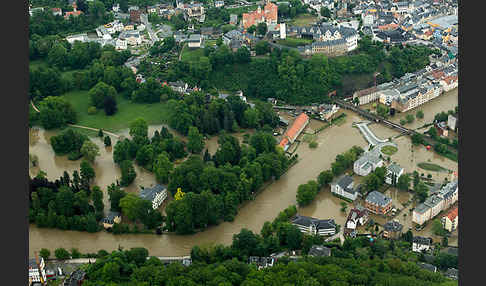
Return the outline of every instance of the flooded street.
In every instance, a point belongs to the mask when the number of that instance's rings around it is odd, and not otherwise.
[[[300,144],[296,152],[300,161],[277,181],[271,184],[253,200],[243,204],[233,222],[225,222],[209,228],[203,232],[191,235],[181,235],[165,234],[160,236],[151,234],[132,234],[114,235],[103,231],[93,233],[40,228],[30,224],[29,235],[29,251],[30,255],[42,248],[53,250],[60,247],[68,249],[77,248],[83,253],[96,252],[101,249],[112,251],[121,246],[126,248],[143,246],[149,250],[150,255],[163,256],[171,256],[188,255],[193,245],[204,245],[216,243],[230,244],[233,236],[243,228],[259,233],[264,222],[273,220],[284,208],[296,203],[296,192],[299,185],[315,179],[321,171],[329,169],[336,156],[348,150],[354,145],[365,148],[369,145],[357,128],[352,127],[352,122],[364,120],[353,112],[339,110],[347,114],[345,122],[339,126],[334,125],[320,132],[315,139],[319,144],[316,149],[310,149],[308,144]],[[54,134],[48,131],[30,131],[29,152],[38,155],[40,168],[47,173],[49,179],[55,179],[61,176],[64,170],[71,172],[79,167],[79,161],[70,161],[65,157],[56,157],[47,139]],[[405,172],[409,173],[418,168],[416,164],[420,162],[431,162],[449,169],[457,170],[457,163],[428,151],[423,147],[412,147],[410,138],[405,136],[393,140],[398,146],[398,152],[391,156],[391,160],[396,162],[405,168]],[[331,195],[328,189],[323,189],[309,206],[298,210],[299,214],[323,219],[334,218],[337,224],[344,225],[347,214],[340,211],[341,200]],[[95,183],[101,187],[105,193],[105,209],[109,206],[106,193],[106,187],[120,177],[120,171],[113,161],[111,150],[105,148],[99,138],[92,138],[93,142],[99,145],[101,154],[96,160],[95,165],[96,179]],[[138,192],[138,185],[147,186],[155,182],[153,175],[136,167],[137,177],[135,183],[127,190]],[[386,138],[397,135],[397,131],[392,130],[382,125],[373,124],[369,127],[379,138]],[[213,136],[207,142],[207,147],[212,154],[217,150],[217,136]],[[397,191],[392,197],[400,204],[406,202],[408,195]],[[427,110],[424,105],[425,118],[433,117],[436,112]],[[154,128],[160,130],[161,126],[150,126],[149,137],[153,134]],[[432,173],[434,179],[442,178],[446,173],[436,174]],[[454,104],[444,110],[453,108],[457,103],[457,95]],[[412,219],[407,210],[407,215],[403,220]],[[244,132],[236,136],[242,140]],[[454,246],[454,239],[450,238],[449,243]],[[35,175],[38,170],[31,170],[31,175]],[[398,216],[402,224],[403,213]],[[432,228],[430,223],[425,230]],[[347,212],[352,208],[349,204]],[[419,173],[429,173],[419,170]]]

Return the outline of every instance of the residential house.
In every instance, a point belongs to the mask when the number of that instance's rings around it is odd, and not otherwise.
[[[127,41],[123,40],[118,38],[115,43],[115,49],[118,50],[126,50],[127,48]]]
[[[139,45],[142,43],[142,37],[140,36],[140,32],[136,30],[131,30],[133,31],[124,31],[120,33],[119,38],[120,39],[127,41],[127,44],[130,45],[134,46]]]
[[[454,268],[450,268],[443,274],[447,277],[454,280],[458,280],[459,276],[458,269]]]
[[[321,236],[328,235],[334,235],[336,232],[336,225],[333,219],[324,220],[320,220],[315,218],[297,215],[292,219],[292,224],[296,225],[302,233],[306,233],[311,235],[315,235],[317,234]]]
[[[168,83],[169,87],[170,87],[175,91],[181,93],[185,93],[188,88],[188,84],[184,82],[180,81],[175,81],[177,82],[170,82]]]
[[[419,236],[415,236],[417,237],[413,237],[412,247],[412,251],[417,252],[429,251],[431,249],[432,245],[433,242],[431,238],[427,238]]]
[[[39,7],[33,8],[29,7],[29,12],[30,16],[33,16],[33,14],[38,13],[44,11],[44,8],[43,7]]]
[[[44,285],[46,283],[46,279],[47,279],[44,259],[41,256],[39,260],[39,258],[36,253],[36,257],[34,258],[29,259],[28,264],[29,274],[29,285],[42,283],[40,284]]]
[[[143,24],[139,24],[138,26],[137,24],[137,30],[140,31],[144,31],[146,28],[147,27]]]
[[[225,3],[223,2],[225,1],[219,0],[215,1],[214,0],[214,4],[216,8],[218,8],[223,7]]]
[[[248,260],[248,263],[251,264],[255,264],[259,270],[265,268],[274,266],[275,262],[276,264],[277,259],[273,257],[266,257],[250,256]]]
[[[377,214],[385,214],[389,211],[390,211],[392,204],[392,199],[377,191],[373,191],[368,194],[364,203],[365,207],[371,212]]]
[[[88,41],[88,38],[87,33],[83,33],[81,34],[71,35],[66,37],[66,39],[70,44],[74,44],[75,41],[86,42]]]
[[[413,211],[412,221],[420,225],[433,218],[439,213],[444,210],[449,208],[453,204],[457,202],[459,189],[457,180],[456,180],[449,183],[436,192],[434,192],[422,203],[417,206]]]
[[[387,173],[385,178],[385,182],[388,184],[393,185],[397,183],[400,176],[403,174],[404,170],[402,167],[395,163],[391,163],[387,168]]]
[[[400,238],[402,233],[403,225],[398,222],[398,220],[392,220],[394,221],[390,221],[383,225],[383,237],[390,239],[398,239]]]
[[[231,25],[237,25],[238,23],[238,18],[237,14],[230,14],[230,18],[229,23]]]
[[[343,175],[331,184],[331,192],[342,197],[344,197],[353,201],[357,198],[359,192],[358,192],[357,188],[353,187],[354,183],[352,177],[351,177],[347,175]]]
[[[60,8],[52,8],[51,10],[53,15],[56,16],[62,16],[62,9]]]
[[[420,262],[422,263],[418,263],[418,266],[422,268],[423,269],[434,272],[434,273],[437,272],[437,267],[431,264]]]
[[[318,106],[319,116],[320,114],[321,119],[328,121],[332,118],[332,116],[338,112],[339,108],[336,104],[322,104]]]
[[[117,13],[121,10],[120,9],[119,3],[117,3],[112,6],[112,11],[116,13]]]
[[[188,43],[188,47],[191,48],[200,48],[203,40],[202,41],[202,36],[199,34],[192,34],[187,41]]]
[[[103,226],[105,229],[112,228],[115,223],[118,223],[118,225],[121,221],[121,214],[118,212],[110,211],[106,217],[102,219],[103,225]]]
[[[383,165],[383,161],[379,156],[372,152],[369,152],[369,151],[362,154],[359,159],[354,162],[353,171],[357,174],[361,176],[365,176],[376,169],[378,167],[382,167]]]
[[[76,1],[72,3],[73,11],[71,11],[65,12],[64,17],[66,19],[67,19],[72,16],[72,17],[76,17],[80,15],[82,12],[83,14],[83,12],[79,10],[78,12],[77,7]]]
[[[437,122],[439,123],[435,123],[434,126],[437,131],[437,134],[442,137],[447,137],[448,135],[448,130],[446,122]]]
[[[353,93],[353,100],[357,97],[359,101],[359,105],[363,105],[377,100],[379,99],[379,96],[377,87],[373,86],[373,87],[362,90],[357,91]]]
[[[448,214],[442,217],[441,222],[444,228],[445,229],[450,232],[451,232],[457,229],[458,225],[458,208],[457,206],[451,210]]]
[[[309,122],[309,118],[305,113],[301,113],[295,120],[291,126],[285,133],[279,145],[286,151],[290,145],[294,143],[294,142],[300,134],[305,128]]]
[[[156,5],[152,6],[147,6],[147,13],[152,14],[152,13],[155,14],[159,14],[159,7]]]
[[[145,188],[141,190],[139,196],[143,199],[151,201],[153,209],[157,209],[167,197],[167,188],[163,186],[158,184],[153,187],[149,188]]]
[[[449,113],[448,118],[447,125],[451,130],[456,131],[457,125],[457,116],[454,116],[450,114]]]
[[[355,237],[356,235],[356,228],[359,226],[363,226],[368,220],[369,216],[368,212],[365,208],[358,206],[355,208],[351,209],[350,213],[348,215],[347,220],[345,224],[344,231],[344,235],[347,236]]]
[[[327,257],[331,256],[331,248],[319,245],[313,245],[310,250],[309,249],[308,255],[314,257]]]
[[[134,9],[129,11],[130,17],[130,22],[135,23],[141,23],[140,14],[141,16],[141,10],[136,10]]]
[[[274,4],[267,0],[265,5],[263,9],[259,6],[258,6],[257,10],[253,11],[249,13],[243,13],[242,18],[242,22],[244,29],[247,29],[253,25],[257,26],[260,23],[264,22],[268,25],[273,24],[277,24],[278,16],[278,5]]]

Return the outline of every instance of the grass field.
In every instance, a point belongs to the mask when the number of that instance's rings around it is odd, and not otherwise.
[[[381,150],[382,153],[386,155],[390,156],[396,153],[399,150],[396,147],[392,146],[384,146]]]
[[[204,56],[204,50],[199,48],[197,49],[193,49],[189,48],[186,46],[183,51],[182,54],[181,60],[185,62],[198,62],[200,57]]]
[[[286,39],[282,39],[277,41],[277,44],[284,45],[284,46],[295,47],[306,45],[312,43],[312,40],[308,39],[301,39],[297,38],[287,37]]]
[[[422,169],[429,171],[433,171],[440,172],[448,171],[448,169],[442,167],[436,164],[423,162],[422,163],[418,163],[417,166]]]
[[[289,23],[290,25],[301,26],[309,26],[313,24],[317,21],[318,18],[317,17],[310,14],[302,14],[298,16]]]
[[[148,124],[159,124],[166,123],[168,119],[169,113],[166,103],[146,104],[133,103],[119,95],[117,98],[117,103],[118,111],[112,116],[106,116],[103,110],[98,110],[96,114],[90,116],[87,112],[89,105],[89,100],[88,91],[72,91],[64,95],[67,100],[72,104],[78,116],[78,123],[76,124],[94,128],[101,128],[105,130],[115,132],[128,127],[131,121],[139,117],[144,118]]]

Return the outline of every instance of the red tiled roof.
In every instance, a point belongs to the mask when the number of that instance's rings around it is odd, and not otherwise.
[[[456,207],[450,211],[446,216],[452,221],[456,220],[455,219],[458,215],[458,207]]]
[[[288,143],[289,142],[287,138],[284,137],[279,144],[279,146],[281,146],[282,148],[286,148],[285,147]]]
[[[272,20],[277,21],[278,13],[278,6],[270,2],[268,2],[260,12],[259,14],[258,9],[249,13],[243,13],[242,18],[243,18],[244,26],[245,29],[253,25],[257,24],[258,20],[262,19],[262,17],[267,21]]]
[[[286,132],[284,136],[290,138],[291,140],[295,140],[295,139],[299,134],[299,132],[304,125],[305,127],[305,125],[309,119],[309,118],[305,113],[301,113],[296,119],[292,125]]]
[[[67,18],[72,15],[73,16],[78,16],[83,12],[81,11],[69,11],[71,12],[66,12],[64,17]]]
[[[447,84],[451,84],[453,82],[457,81],[457,78],[459,77],[455,76],[449,76],[443,79]]]

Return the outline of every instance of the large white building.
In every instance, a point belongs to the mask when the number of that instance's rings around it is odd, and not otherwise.
[[[433,218],[442,211],[447,209],[458,200],[458,181],[456,180],[449,183],[437,192],[434,193],[427,198],[425,202],[419,205],[414,209],[412,221],[420,225]]]
[[[432,245],[432,239],[419,236],[415,236],[417,237],[413,237],[412,250],[412,251],[416,252],[429,251]]]
[[[141,190],[139,196],[143,199],[151,201],[153,209],[157,209],[167,197],[167,189],[163,186],[158,184],[151,188],[145,188]]]
[[[353,171],[357,174],[361,176],[365,176],[376,169],[378,167],[382,167],[383,165],[383,160],[371,152],[364,152],[359,159],[354,162]]]
[[[347,175],[344,175],[339,178],[333,183],[331,185],[331,192],[338,195],[349,199],[354,201],[357,197],[358,193],[359,193],[357,189],[353,187],[354,183],[352,177],[351,177]]]
[[[298,215],[292,220],[292,224],[296,225],[302,233],[313,235],[319,234],[320,236],[333,235],[336,233],[336,225],[333,219],[321,220],[314,218],[303,216]]]
[[[388,184],[392,185],[397,183],[400,176],[403,174],[404,170],[402,167],[395,163],[393,163],[387,167],[387,173],[385,178],[385,182]]]
[[[43,258],[41,256],[40,260],[39,258],[35,258],[29,259],[29,285],[41,283],[43,284],[46,283],[46,278],[45,263]]]

